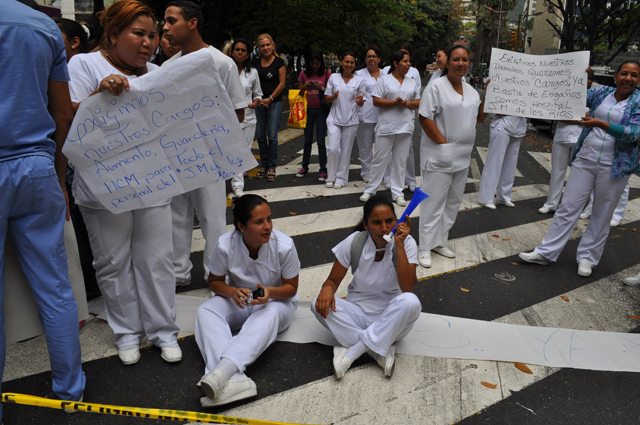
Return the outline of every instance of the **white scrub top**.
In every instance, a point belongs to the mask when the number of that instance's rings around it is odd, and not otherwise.
[[[391,135],[407,133],[413,133],[415,117],[414,111],[407,108],[395,107],[389,108],[379,108],[379,112],[378,123],[376,127],[376,135]],[[420,100],[419,85],[411,78],[404,77],[402,84],[391,74],[389,74],[379,78],[371,96],[383,99],[394,100],[399,97],[408,101]]]
[[[410,68],[405,77],[409,77],[415,81],[419,88],[421,87],[421,81],[420,72],[414,67],[410,67]],[[390,66],[387,66],[381,70],[381,77],[384,75],[389,75],[390,73]]]
[[[378,121],[379,109],[373,105],[372,94],[373,91],[377,82],[377,79],[371,76],[367,68],[366,67],[359,70],[354,73],[365,80],[365,93],[364,97],[365,101],[364,105],[358,109],[359,123],[377,123]],[[380,78],[383,75],[381,71]]]
[[[240,81],[243,87],[247,103],[251,103],[256,99],[262,99],[263,93],[261,89],[258,73],[255,68],[252,68],[248,74],[244,69],[240,74]],[[256,124],[257,121],[255,113],[255,109],[251,109],[247,107],[244,111],[244,121],[240,124],[242,129]]]
[[[360,95],[364,96],[366,94],[365,81],[362,77],[355,75],[346,84],[340,73],[330,75],[325,92],[325,96],[331,96],[339,91],[339,95],[337,99],[333,101],[331,109],[326,122],[341,126],[357,125],[359,123],[358,112],[358,107],[356,103],[356,97]]]
[[[435,122],[439,130],[446,140],[448,144],[436,144],[422,130],[421,141],[421,153],[420,158],[421,168],[426,168],[427,171],[453,173],[469,167],[471,154],[475,140],[477,118],[481,101],[478,92],[466,83],[462,83],[463,89],[463,95],[458,95],[447,78],[440,78],[430,87],[425,88],[419,110],[420,115]]]
[[[392,260],[392,244],[388,243],[385,247],[385,254],[381,261],[375,262],[376,247],[372,239],[368,237],[365,243],[356,273],[348,287],[348,292],[346,300],[357,305],[367,314],[380,314],[386,309],[391,300],[402,293],[397,277],[397,273]],[[334,247],[332,251],[342,266],[349,268],[351,264],[351,248],[353,239],[357,232],[351,235]],[[417,251],[417,244],[411,236],[407,236],[404,243],[405,251],[410,264],[418,264]]]
[[[226,233],[220,237],[212,255],[209,265],[210,272],[217,276],[228,276],[228,285],[238,288],[243,287],[252,291],[257,289],[257,282],[263,286],[274,287],[282,287],[282,279],[290,279],[296,277],[300,270],[300,263],[293,240],[288,236],[277,230],[273,229],[268,243],[262,245],[258,254],[258,258],[254,260],[249,256],[249,252],[242,238],[242,232],[235,230]],[[300,297],[296,294],[290,301],[297,301]]]
[[[512,137],[524,137],[526,133],[526,126],[527,120],[525,117],[513,116],[500,116],[496,115],[493,119],[490,127],[500,131]]]
[[[435,82],[438,79],[442,77],[442,70],[438,69],[438,70],[434,72],[431,76],[427,85],[426,88],[431,87]]]
[[[608,165],[612,165],[614,153],[615,138],[603,130],[597,127],[592,129],[584,141],[576,157]],[[603,121],[613,124],[619,124],[628,103],[629,98],[617,103],[615,97],[615,91],[606,98],[595,111],[592,116]]]

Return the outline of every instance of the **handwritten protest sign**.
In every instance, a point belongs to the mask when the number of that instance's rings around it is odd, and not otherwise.
[[[583,116],[585,111],[587,77],[586,70],[589,60],[589,52],[577,52],[554,55],[530,55],[493,48],[492,52],[489,75],[491,82],[487,88],[484,112],[553,120],[576,120]]]
[[[185,56],[130,82],[130,91],[115,97],[106,91],[88,98],[81,103],[62,151],[76,168],[76,178],[82,178],[95,196],[110,212],[117,213],[147,207],[172,197],[212,183],[227,179],[254,167],[256,163],[240,127],[231,101],[207,49],[203,49]]]

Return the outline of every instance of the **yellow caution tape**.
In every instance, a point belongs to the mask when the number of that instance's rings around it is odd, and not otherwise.
[[[155,419],[170,420],[185,422],[227,424],[268,425],[297,425],[295,424],[241,418],[197,412],[162,409],[152,409],[133,407],[106,405],[91,403],[57,400],[16,393],[2,393],[2,402],[58,409],[63,409],[124,416]]]

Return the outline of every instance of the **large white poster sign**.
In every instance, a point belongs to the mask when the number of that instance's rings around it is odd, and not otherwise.
[[[228,179],[255,166],[256,162],[246,142],[229,97],[207,49],[203,49],[171,62],[131,82],[129,91],[116,98],[106,91],[90,97],[81,103],[66,141],[63,151],[99,200],[110,212],[117,213],[147,207],[169,198],[218,181]]]
[[[577,52],[553,55],[531,55],[493,48],[491,58],[489,77],[491,81],[487,88],[484,112],[491,113],[554,120],[578,120],[584,115],[586,102],[587,68],[589,64],[589,52]]]

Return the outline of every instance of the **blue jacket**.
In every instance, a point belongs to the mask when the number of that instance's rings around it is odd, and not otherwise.
[[[622,178],[634,173],[640,172],[639,151],[640,125],[640,95],[637,90],[634,90],[623,113],[620,123],[624,130],[620,136],[615,138],[614,153],[612,168],[611,177],[616,178]],[[600,87],[589,89],[587,93],[587,106],[591,111],[595,111],[602,103],[606,97],[617,90],[615,87]],[[592,129],[588,128],[584,128],[579,138],[573,153],[572,161],[575,159],[584,141]]]

